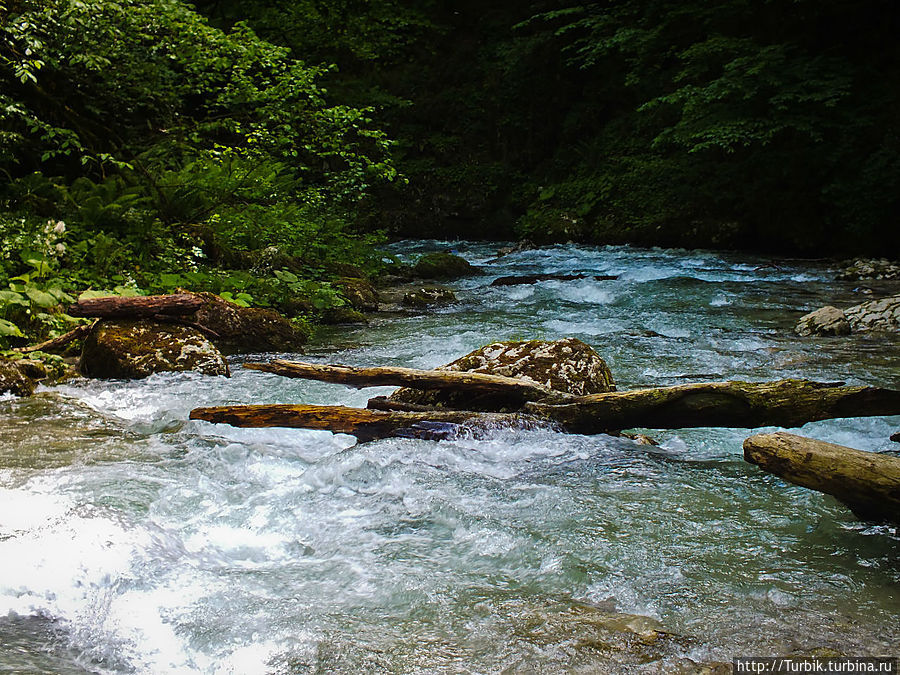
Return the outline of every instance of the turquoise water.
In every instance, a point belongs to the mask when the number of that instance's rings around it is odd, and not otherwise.
[[[648,448],[625,439],[554,434],[546,430],[500,430],[479,438],[435,442],[396,438],[356,446],[352,437],[297,430],[245,430],[186,420],[191,407],[231,403],[306,402],[358,405],[390,388],[355,390],[243,370],[235,359],[232,379],[185,374],[158,375],[136,382],[78,381],[45,390],[30,400],[0,399],[0,672],[81,673],[460,673],[669,672],[688,661],[727,661],[740,654],[808,653],[824,649],[850,654],[897,654],[900,641],[900,538],[892,528],[858,523],[839,502],[764,474],[742,460],[741,442],[752,431],[721,429],[651,432],[662,445]],[[900,342],[895,338],[797,339],[791,331],[800,314],[827,303],[845,306],[867,299],[851,282],[837,282],[826,264],[699,252],[558,246],[494,259],[493,247],[457,242],[398,244],[397,253],[453,248],[486,270],[486,275],[451,283],[461,302],[428,315],[400,313],[376,318],[369,327],[328,328],[302,358],[326,362],[434,367],[494,339],[579,337],[607,359],[621,388],[717,379],[801,377],[900,388]],[[873,451],[897,450],[888,438],[900,425],[897,416],[806,424],[799,433]],[[586,604],[652,617],[673,636],[657,641],[598,638]],[[496,276],[538,272],[617,274],[616,281],[577,280],[490,288]]]

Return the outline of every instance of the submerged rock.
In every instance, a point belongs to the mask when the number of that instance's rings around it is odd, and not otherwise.
[[[588,345],[572,337],[555,341],[496,342],[480,348],[440,368],[444,370],[477,372],[529,380],[559,391],[580,395],[615,391],[613,376],[604,360]],[[514,402],[498,395],[462,393],[429,392],[408,388],[401,388],[390,397],[393,401],[423,405],[443,406],[469,410],[499,411],[512,408]]]
[[[865,302],[843,310],[829,305],[801,317],[795,330],[799,336],[822,335],[847,335],[852,332],[865,331],[900,331],[900,295]]]
[[[451,304],[457,301],[456,296],[452,290],[441,287],[423,287],[416,290],[405,293],[401,301],[404,306],[416,308],[426,308]]]
[[[229,375],[227,363],[217,348],[196,328],[175,324],[167,324],[144,320],[140,321],[99,321],[84,342],[80,367],[83,375],[90,377],[108,379],[140,379],[158,372],[196,371],[210,375]]]
[[[414,277],[428,279],[450,279],[478,275],[480,271],[463,258],[448,252],[439,252],[422,255],[410,271]]]
[[[193,316],[193,321],[217,337],[212,338],[218,347],[233,352],[297,351],[309,339],[309,333],[296,325],[274,310],[242,307],[211,293],[196,293],[205,300],[205,304]]]

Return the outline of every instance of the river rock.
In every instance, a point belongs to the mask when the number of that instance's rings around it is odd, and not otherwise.
[[[196,328],[175,324],[167,324],[144,320],[140,321],[99,321],[84,342],[80,367],[83,375],[90,377],[108,379],[139,379],[158,372],[196,371],[210,375],[230,375],[227,363],[217,348]]]
[[[33,393],[36,386],[34,380],[24,374],[14,361],[4,359],[0,359],[0,394],[12,394],[18,396],[28,396]]]
[[[423,255],[412,268],[411,272],[414,277],[426,279],[450,279],[478,275],[480,271],[463,258],[448,252],[437,252]]]
[[[496,342],[480,348],[438,369],[493,374],[533,381],[559,391],[580,395],[615,391],[613,376],[604,360],[588,345],[574,338],[552,341],[537,340],[513,342]],[[469,410],[503,411],[511,402],[495,395],[463,393],[429,392],[402,387],[389,398],[397,402],[450,407]]]
[[[242,307],[211,293],[196,293],[205,300],[205,304],[194,314],[192,320],[202,328],[211,333],[211,337],[218,347],[232,353],[277,351],[282,352],[297,351],[309,339],[309,333],[296,325],[274,310]]]
[[[360,312],[373,312],[378,310],[379,302],[379,297],[375,288],[368,280],[361,278],[356,278],[344,277],[335,282],[335,285],[351,307]]]
[[[802,316],[795,330],[798,335],[803,336],[820,335],[824,336],[833,335],[848,335],[851,331],[850,323],[842,310],[832,306],[826,306]]]
[[[900,294],[876,300],[868,301],[844,310],[845,315],[853,331],[897,331],[900,327]]]
[[[866,259],[860,258],[844,264],[842,270],[837,277],[840,280],[869,280],[900,279],[900,263],[890,261],[886,259]]]
[[[457,301],[456,296],[452,290],[441,287],[423,287],[416,290],[405,293],[401,302],[405,306],[415,308],[426,308],[451,304]]]

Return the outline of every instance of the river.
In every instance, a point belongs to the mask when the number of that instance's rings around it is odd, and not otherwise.
[[[749,430],[647,431],[661,443],[651,448],[620,437],[563,435],[547,430],[502,430],[456,440],[391,439],[357,445],[352,437],[323,432],[275,429],[251,430],[186,421],[192,407],[238,403],[307,402],[358,405],[390,388],[361,390],[289,379],[239,368],[244,356],[231,359],[233,378],[164,373],[141,381],[72,381],[26,399],[0,398],[0,672],[64,673],[657,673],[743,655],[807,654],[898,655],[900,640],[900,538],[892,528],[857,522],[835,499],[785,483],[742,461],[741,443]],[[792,329],[799,314],[826,304],[851,305],[866,299],[855,282],[836,282],[828,264],[706,252],[566,245],[521,252],[494,260],[495,247],[462,242],[407,242],[394,247],[402,255],[451,247],[487,273],[450,284],[461,302],[428,314],[400,313],[375,318],[369,326],[324,329],[302,358],[324,362],[434,367],[492,340],[577,337],[592,345],[608,361],[620,389],[715,379],[798,377],[900,388],[900,341],[889,337],[795,338]],[[900,426],[898,416],[809,423],[799,433],[872,451],[898,451],[888,439]],[[489,287],[500,274],[579,273],[618,275],[616,280],[545,281],[531,286]],[[648,616],[666,631],[651,635],[609,633],[599,619],[613,611]]]

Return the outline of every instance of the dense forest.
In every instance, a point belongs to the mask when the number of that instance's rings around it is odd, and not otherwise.
[[[239,303],[278,307],[302,322],[343,300],[331,283],[337,275],[375,275],[385,261],[375,247],[386,237],[459,237],[750,249],[800,255],[896,254],[900,245],[900,121],[895,113],[900,99],[900,8],[888,1],[792,0],[693,2],[613,0],[577,5],[553,1],[484,3],[392,0],[202,0],[193,5],[177,0],[0,0],[0,338],[10,343],[65,330],[71,320],[57,308],[81,292],[151,293],[182,287],[217,292]],[[292,296],[311,297],[302,310],[289,311]]]

